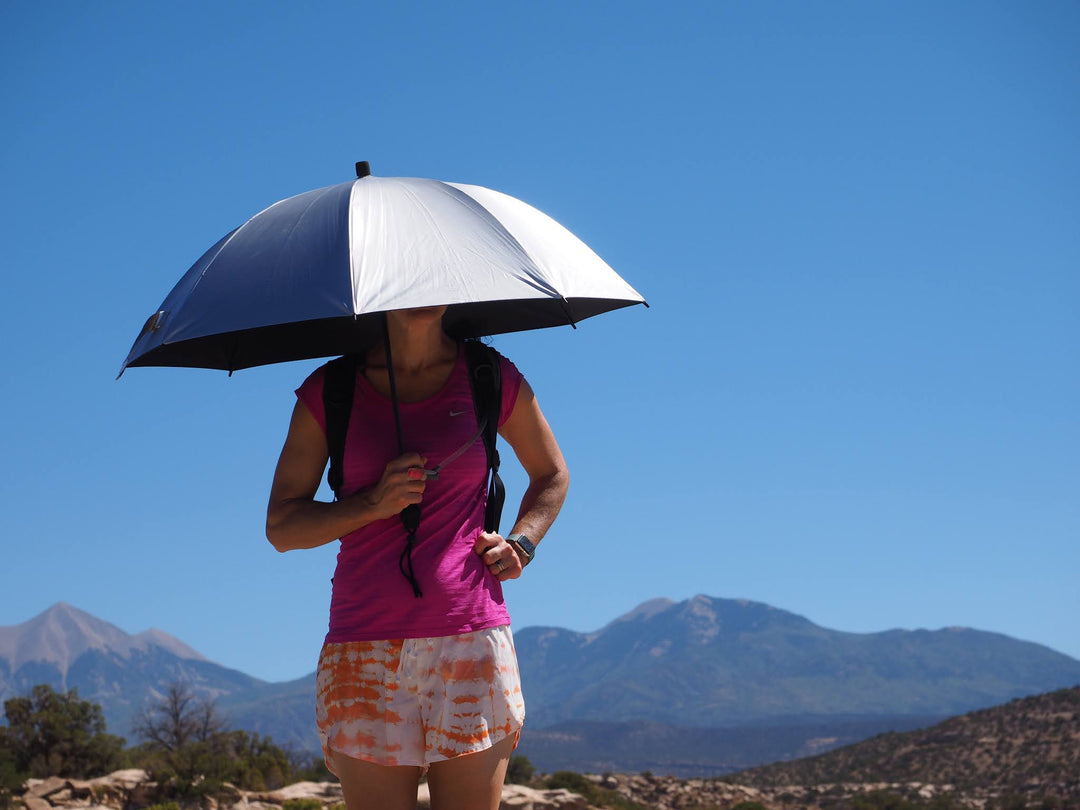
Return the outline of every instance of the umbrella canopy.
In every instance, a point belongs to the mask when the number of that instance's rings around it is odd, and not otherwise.
[[[233,370],[270,363],[342,354],[372,346],[379,334],[378,312],[424,306],[449,305],[443,326],[453,337],[464,338],[576,323],[593,315],[646,301],[579,239],[544,213],[513,197],[483,187],[416,178],[371,177],[365,163],[359,163],[356,180],[300,194],[274,204],[222,238],[191,267],[143,327],[120,371],[132,366],[189,366]]]

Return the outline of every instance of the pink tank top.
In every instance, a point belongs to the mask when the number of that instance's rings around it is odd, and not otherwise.
[[[482,439],[477,440],[427,484],[422,505],[422,517],[412,558],[415,574],[424,596],[417,599],[397,565],[407,537],[398,517],[374,522],[342,538],[334,576],[327,643],[457,635],[511,623],[500,584],[482,563],[472,547],[482,529],[486,499],[486,455]],[[428,469],[438,466],[478,432],[464,352],[459,349],[458,361],[443,388],[428,400],[400,404],[405,449],[426,456]],[[388,461],[398,456],[392,404],[358,373],[344,455],[342,497],[376,484]],[[325,432],[322,392],[325,366],[318,369],[295,392]],[[501,358],[502,388],[500,427],[512,412],[523,377],[509,360]]]

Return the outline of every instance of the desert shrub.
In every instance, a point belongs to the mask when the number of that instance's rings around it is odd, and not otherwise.
[[[531,780],[535,773],[535,768],[526,756],[516,755],[511,757],[507,770],[506,777],[507,782],[513,784],[528,784]]]
[[[152,743],[143,745],[129,753],[132,763],[147,770],[158,785],[157,800],[162,802],[175,801],[184,806],[199,803],[204,796],[223,798],[228,791],[224,786],[226,782],[245,790],[275,790],[295,780],[289,755],[269,738],[239,730],[215,733],[204,740],[187,742],[172,750],[165,750]]]
[[[18,770],[13,758],[2,746],[2,738],[0,738],[0,810],[8,810],[12,802],[11,798],[14,793],[20,790],[28,775]],[[1,727],[0,732],[4,732]]]
[[[913,803],[894,793],[887,791],[877,790],[853,797],[851,801],[851,807],[855,810],[914,810],[920,806]]]
[[[288,755],[292,774],[291,781],[329,782],[337,781],[337,777],[329,772],[322,754],[314,756],[306,752],[288,751]]]
[[[942,795],[938,795],[931,799],[926,806],[930,810],[969,810],[969,806],[953,797]],[[1053,810],[1060,810],[1060,808],[1056,808]],[[1051,810],[1051,808],[1046,808],[1046,810]]]
[[[41,778],[51,776],[83,778],[103,775],[117,768],[122,763],[123,739],[106,733],[105,721],[99,705],[80,699],[76,689],[60,694],[47,685],[43,684],[34,687],[29,696],[10,698],[3,704],[8,726],[0,729],[0,779],[7,782],[24,775]]]
[[[547,789],[566,789],[583,796],[590,806],[609,808],[613,810],[648,810],[644,806],[634,802],[613,791],[600,788],[586,777],[581,774],[570,771],[558,771],[550,776],[545,780],[544,785]]]
[[[650,810],[645,806],[634,802],[613,791],[604,790],[600,790],[600,806],[612,810]]]
[[[172,683],[161,698],[144,706],[134,719],[133,730],[145,741],[129,753],[133,765],[146,769],[159,787],[158,800],[193,804],[205,796],[222,797],[225,782],[246,790],[275,790],[293,780],[295,757],[273,743],[270,738],[240,730],[227,730],[213,703],[197,697],[191,686],[182,682]]]
[[[567,789],[582,796],[591,803],[596,803],[592,800],[599,799],[597,786],[581,774],[570,771],[557,771],[545,780],[545,788],[550,789]]]
[[[128,753],[132,766],[146,769],[157,786],[155,800],[166,803],[173,802],[185,807],[203,804],[206,797],[229,801],[232,796],[225,783],[246,790],[275,790],[302,777],[321,775],[312,757],[288,752],[273,743],[270,738],[240,730],[226,730],[212,703],[196,698],[190,686],[175,682],[158,702],[147,705],[136,718],[134,728],[146,740]],[[316,807],[293,808],[293,810],[321,810],[321,803],[315,802]]]

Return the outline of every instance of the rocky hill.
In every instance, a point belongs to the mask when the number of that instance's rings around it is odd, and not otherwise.
[[[733,775],[728,781],[761,788],[794,785],[884,782],[950,785],[965,795],[994,795],[1015,794],[1080,802],[1080,686],[1013,701],[1008,704],[959,716],[923,730],[886,734],[811,758],[763,766]]]

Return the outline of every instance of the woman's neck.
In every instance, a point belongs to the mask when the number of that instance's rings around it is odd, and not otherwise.
[[[388,320],[391,353],[395,370],[407,373],[421,373],[426,369],[445,362],[457,354],[457,345],[442,329],[440,320],[404,317],[395,317],[396,313],[390,313]],[[380,346],[376,359],[386,365],[385,347]]]

